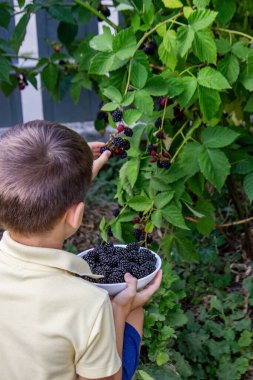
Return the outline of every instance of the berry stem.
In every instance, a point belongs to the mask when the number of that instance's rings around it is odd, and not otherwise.
[[[75,3],[85,8],[96,15],[98,17],[104,21],[109,25],[112,27],[117,31],[119,30],[117,25],[115,24],[110,20],[103,15],[103,14],[93,7],[85,2],[81,0],[73,0],[74,2]]]

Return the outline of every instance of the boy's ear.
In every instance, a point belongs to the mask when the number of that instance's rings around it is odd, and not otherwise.
[[[70,207],[67,211],[65,215],[65,220],[68,225],[74,229],[78,229],[82,221],[84,209],[84,202],[80,202],[80,203],[74,205]]]

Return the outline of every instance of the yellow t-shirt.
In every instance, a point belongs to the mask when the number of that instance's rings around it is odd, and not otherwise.
[[[97,378],[109,376],[117,372],[121,364],[117,351],[111,304],[107,292],[78,277],[74,276],[73,273],[92,276],[88,265],[83,259],[70,253],[60,250],[27,246],[18,243],[11,238],[6,231],[0,243],[0,335],[1,339],[0,350],[0,380],[26,380],[30,379],[43,380],[72,380],[76,378],[76,374],[89,378]]]

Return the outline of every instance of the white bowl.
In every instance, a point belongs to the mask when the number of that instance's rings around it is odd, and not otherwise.
[[[161,259],[155,252],[151,251],[155,256],[157,260],[156,263],[156,267],[155,271],[150,274],[149,275],[137,280],[137,290],[139,290],[145,287],[154,278],[161,267]],[[109,295],[114,295],[118,293],[126,288],[126,283],[124,282],[122,283],[109,284],[93,283],[93,284],[108,291]],[[95,248],[90,248],[92,249],[86,250],[78,254],[78,256],[84,257],[87,253],[94,249]],[[126,247],[126,245],[114,245],[117,247]]]

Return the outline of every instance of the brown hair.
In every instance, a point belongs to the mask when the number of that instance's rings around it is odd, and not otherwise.
[[[24,124],[18,125],[10,129],[4,134],[0,136],[0,222],[7,228],[23,234],[37,233],[50,230],[63,215],[69,207],[84,200],[91,181],[93,160],[92,153],[88,145],[80,135],[64,126],[48,121],[35,120]]]

